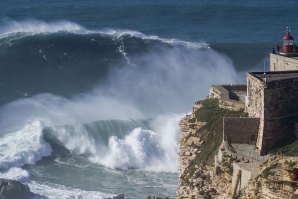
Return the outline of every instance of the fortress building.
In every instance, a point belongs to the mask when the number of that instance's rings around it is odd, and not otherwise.
[[[298,71],[271,71],[266,73],[260,72],[252,72],[247,74],[247,93],[245,110],[250,118],[258,118],[260,122],[257,135],[256,147],[261,155],[265,155],[269,150],[282,145],[287,142],[288,139],[293,139],[293,135],[298,133],[295,127],[298,115]]]
[[[209,98],[219,98],[219,107],[236,111],[243,110],[247,113],[247,117],[225,117],[223,120],[223,142],[222,146],[215,157],[215,174],[220,169],[225,157],[230,157],[236,160],[233,164],[232,185],[232,198],[236,198],[240,191],[248,184],[250,179],[258,176],[261,172],[258,165],[269,158],[268,153],[273,149],[287,144],[298,139],[298,59],[297,48],[288,28],[286,35],[282,38],[283,42],[274,49],[270,55],[270,71],[266,72],[251,72],[247,73],[247,85],[213,85],[209,94]],[[283,187],[287,187],[287,183],[281,183]]]
[[[242,107],[249,116],[246,118],[224,118],[223,141],[230,151],[236,154],[241,155],[254,160],[262,159],[262,156],[267,154],[270,150],[283,145],[298,136],[298,59],[297,48],[294,43],[294,39],[289,30],[283,38],[283,43],[276,48],[270,55],[270,72],[251,72],[247,73],[247,85],[241,85],[227,87],[226,85],[220,85],[212,86],[209,97],[214,98],[218,98],[221,107],[237,110]]]
[[[196,198],[196,194],[201,193],[201,189],[207,190],[205,185],[202,185],[203,178],[201,165],[195,165],[203,160],[204,155],[209,155],[215,145],[220,145],[217,141],[218,129],[214,130],[216,125],[220,128],[218,121],[222,114],[229,115],[242,115],[237,117],[223,117],[223,138],[218,150],[214,157],[214,171],[212,177],[212,186],[214,181],[220,181],[221,185],[231,183],[231,190],[226,192],[224,197],[238,198],[239,194],[244,194],[242,196],[251,198],[257,192],[263,191],[265,196],[276,198],[280,196],[285,196],[284,191],[293,193],[297,190],[296,181],[289,181],[282,173],[275,163],[263,170],[264,166],[273,160],[266,162],[271,156],[270,153],[273,149],[284,146],[298,139],[298,60],[297,47],[295,46],[293,37],[288,29],[286,34],[282,39],[282,44],[277,46],[270,55],[270,71],[256,72],[248,72],[246,79],[248,84],[242,85],[213,85],[210,90],[208,98],[219,100],[209,100],[196,102],[191,115],[187,115],[180,123],[181,127],[179,149],[180,179],[187,183],[180,185],[178,192],[178,198],[190,198],[189,196]],[[209,115],[215,116],[208,119],[218,124],[215,125],[205,121],[201,121],[199,117],[203,117]],[[271,191],[276,189],[280,190],[281,195],[274,195]],[[224,110],[213,109],[214,102]],[[243,193],[242,190],[249,184],[251,184]],[[205,106],[202,112],[196,112]],[[287,164],[293,164],[291,159]],[[270,178],[261,176],[270,175]],[[223,190],[229,187],[224,185]],[[277,172],[272,175],[272,171]],[[210,104],[213,104],[210,109]]]

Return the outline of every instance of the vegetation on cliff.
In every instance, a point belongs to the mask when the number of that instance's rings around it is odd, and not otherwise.
[[[235,111],[224,109],[219,107],[219,103],[218,99],[206,99],[201,102],[202,107],[193,112],[194,117],[191,122],[205,122],[204,126],[196,131],[196,132],[193,136],[199,137],[204,140],[202,144],[192,146],[200,151],[190,163],[181,178],[187,179],[192,176],[196,170],[195,166],[198,165],[208,164],[213,162],[214,155],[219,148],[222,142],[223,137],[223,117],[243,117],[248,116],[242,111]]]
[[[272,155],[270,159],[263,163],[259,165],[262,170],[261,174],[259,175],[248,184],[245,189],[241,191],[239,198],[249,199],[252,198],[268,198],[268,196],[274,196],[274,198],[298,198],[298,157],[290,157],[282,155],[283,156],[276,155]]]
[[[177,198],[190,199],[202,198],[206,199],[217,198],[227,198],[231,197],[233,189],[232,188],[233,162],[241,162],[240,160],[224,153],[225,150],[222,144],[223,136],[223,117],[247,117],[243,110],[239,111],[234,111],[222,105],[218,99],[210,98],[195,103],[192,114],[185,116],[180,123],[181,130],[179,147],[180,153],[179,157],[180,167],[180,181],[179,188],[177,192]],[[267,161],[260,163],[256,163],[255,170],[259,170],[256,178],[250,180],[244,189],[243,188],[237,197],[245,199],[258,198],[267,198],[270,196],[277,198],[287,197],[292,198],[298,198],[298,140],[286,146],[270,151],[274,154],[282,154],[280,155],[272,155]],[[214,155],[219,151],[222,155],[221,163],[217,162],[217,168],[214,167]],[[250,164],[249,166],[253,166],[254,162],[242,162]],[[220,151],[218,149],[222,147]]]
[[[275,149],[270,152],[273,154],[281,154],[291,156],[298,156],[298,140],[296,140],[296,141],[288,145],[278,148]]]

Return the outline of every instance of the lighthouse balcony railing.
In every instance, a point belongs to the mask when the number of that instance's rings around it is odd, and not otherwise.
[[[289,54],[294,53],[295,55],[298,51],[297,46],[295,45],[290,46],[286,46],[286,47],[282,45],[278,45],[276,49],[276,53],[278,54],[282,53],[280,54]]]

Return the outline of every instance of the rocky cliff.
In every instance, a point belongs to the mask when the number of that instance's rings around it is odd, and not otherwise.
[[[13,180],[4,179],[0,179],[0,198],[3,199],[30,199],[33,195],[30,191],[29,187],[17,181]]]
[[[258,175],[249,178],[248,184],[236,192],[233,190],[232,183],[235,176],[235,166],[241,166],[242,161],[226,153],[222,142],[223,130],[223,117],[243,117],[247,115],[241,110],[237,111],[219,106],[219,100],[215,99],[208,99],[196,102],[190,115],[186,115],[180,122],[179,159],[179,186],[177,192],[177,199],[221,198],[232,198],[233,194],[237,193],[233,198],[280,198],[284,196],[291,198],[298,198],[297,194],[298,172],[298,158],[278,155],[273,155],[266,161],[261,163],[257,163],[243,164],[249,167],[254,167]],[[217,153],[221,153],[222,160],[219,164],[214,158]]]

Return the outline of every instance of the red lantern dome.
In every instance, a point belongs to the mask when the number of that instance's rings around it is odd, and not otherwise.
[[[293,40],[295,39],[291,36],[289,31],[288,30],[287,35],[286,34],[283,38],[283,40]]]
[[[297,50],[295,45],[294,44],[294,39],[290,33],[290,29],[288,27],[287,30],[287,34],[283,37],[283,41],[282,45],[278,46],[278,49],[277,50],[280,55],[289,56],[293,56],[297,54]]]

